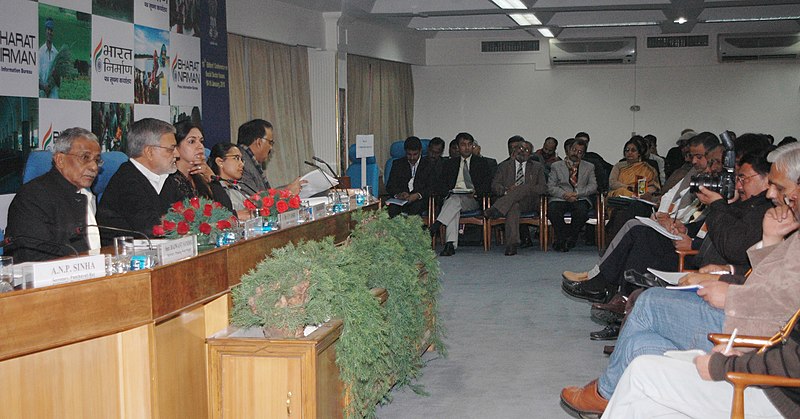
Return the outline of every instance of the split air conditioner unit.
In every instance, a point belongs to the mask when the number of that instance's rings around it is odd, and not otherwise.
[[[551,65],[613,64],[632,64],[636,62],[636,37],[623,37],[618,38],[574,39],[563,40],[555,39],[549,39]]]
[[[718,39],[718,58],[720,62],[754,61],[769,60],[796,60],[800,55],[800,34],[719,34]]]

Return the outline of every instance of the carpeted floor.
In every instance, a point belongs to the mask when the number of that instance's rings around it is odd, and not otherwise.
[[[608,362],[608,357],[602,354],[602,345],[615,343],[588,340],[588,333],[603,328],[589,318],[589,303],[566,296],[560,288],[562,270],[588,270],[598,259],[596,247],[580,246],[569,253],[541,252],[538,248],[521,249],[519,256],[504,257],[502,247],[494,247],[486,253],[479,247],[461,247],[453,257],[439,257],[443,272],[440,314],[447,330],[448,358],[441,358],[437,352],[424,354],[426,365],[420,382],[430,396],[418,395],[407,389],[392,392],[393,402],[378,409],[378,417],[382,419],[405,418],[566,418],[571,416],[560,406],[559,391],[566,385],[582,385],[601,374]]]

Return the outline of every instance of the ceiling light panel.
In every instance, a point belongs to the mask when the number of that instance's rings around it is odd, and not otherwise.
[[[494,15],[455,16],[437,17],[430,17],[424,18],[418,17],[412,18],[408,24],[408,27],[414,29],[438,27],[443,28],[514,28],[518,27],[505,15],[499,13]]]
[[[613,24],[615,25],[636,22],[660,22],[667,19],[662,12],[658,10],[644,10],[642,11],[608,11],[586,12],[560,12],[555,14],[548,23],[548,25],[557,26],[568,26],[581,25],[581,26],[593,24],[608,25]]]
[[[448,11],[473,10],[491,9],[495,6],[490,2],[486,0],[463,0],[453,1],[431,0],[375,0],[370,13],[418,13]]]
[[[499,7],[503,9],[527,9],[527,6],[520,0],[490,0]]]
[[[535,4],[535,8],[558,7],[585,7],[589,5],[593,7],[608,6],[648,5],[662,5],[671,4],[670,0],[593,0],[589,1],[585,0],[538,0]]]
[[[509,15],[518,25],[523,26],[530,26],[541,25],[541,21],[532,13],[526,13],[524,14],[511,14]]]
[[[542,36],[549,38],[554,38],[554,34],[552,32],[549,28],[540,28],[538,30]]]
[[[726,8],[707,8],[698,16],[698,20],[706,21],[707,20],[719,20],[750,19],[754,20],[758,19],[800,16],[800,5],[775,5],[771,6],[732,7]]]

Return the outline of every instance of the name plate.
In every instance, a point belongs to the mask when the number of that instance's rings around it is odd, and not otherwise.
[[[23,270],[22,275],[25,283],[32,283],[33,287],[43,287],[101,277],[106,276],[105,255],[95,255],[93,256],[88,256],[44,262],[30,262],[22,267]]]
[[[287,211],[278,215],[278,219],[281,230],[282,229],[289,227],[295,226],[299,224],[299,210],[290,210],[292,211]]]
[[[190,235],[185,237],[163,241],[158,243],[156,246],[161,266],[170,263],[198,255],[197,254],[197,237],[194,235]]]
[[[312,219],[316,220],[317,219],[322,218],[328,215],[327,212],[327,207],[325,203],[319,203],[312,206]]]

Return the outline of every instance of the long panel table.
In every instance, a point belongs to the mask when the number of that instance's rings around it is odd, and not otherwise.
[[[345,240],[352,228],[351,212],[345,212],[209,251],[195,257],[147,270],[42,288],[22,290],[0,295],[0,407],[0,418],[204,418],[209,416],[209,400],[206,338],[229,326],[230,290],[239,282],[242,275],[252,269],[276,248],[303,240],[318,240],[331,235],[336,243]],[[363,208],[376,209],[377,203]]]

